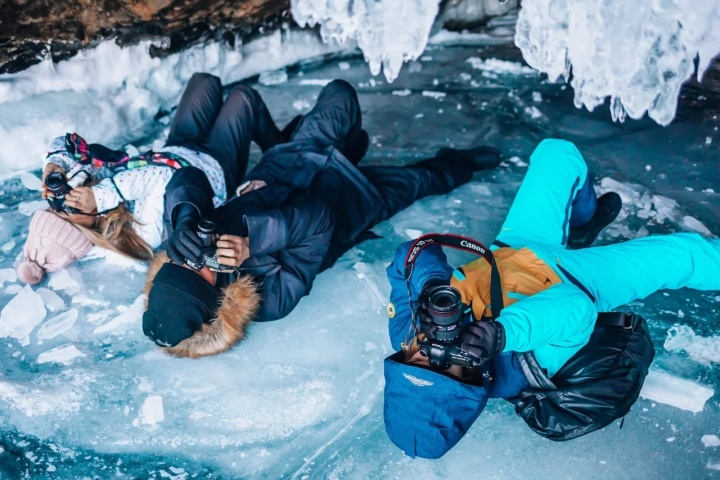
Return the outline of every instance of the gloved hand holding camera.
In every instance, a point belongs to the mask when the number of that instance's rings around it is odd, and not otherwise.
[[[487,360],[501,353],[505,346],[505,333],[503,325],[496,321],[486,321],[484,320],[471,322],[464,327],[460,338],[461,342],[461,351],[478,360]]]
[[[437,368],[446,369],[453,365],[468,367],[476,367],[498,354],[505,348],[505,332],[501,324],[494,321],[472,321],[463,326],[468,319],[467,306],[463,304],[460,292],[452,286],[439,281],[429,281],[424,285],[418,300],[417,317],[419,321],[419,331],[425,335],[418,343],[420,353],[429,359],[431,365]]]
[[[249,257],[249,243],[247,237],[239,237],[231,235],[217,235],[215,223],[207,219],[196,220],[199,215],[196,209],[190,205],[180,205],[174,213],[176,226],[168,241],[168,255],[174,262],[187,265],[198,271],[205,266],[216,272],[223,272],[232,271],[241,265],[243,261]]]
[[[182,204],[177,206],[173,214],[175,227],[168,240],[168,247],[167,252],[170,259],[176,263],[181,265],[186,263],[186,260],[195,264],[202,263],[202,253],[203,243],[196,232],[200,215],[196,208],[189,204]]]

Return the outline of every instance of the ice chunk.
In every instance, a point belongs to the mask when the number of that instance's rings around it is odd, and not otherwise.
[[[9,252],[14,248],[16,244],[14,240],[9,240],[0,247],[0,250],[5,253]]]
[[[65,304],[61,297],[51,290],[43,287],[37,289],[36,292],[42,299],[47,310],[51,312],[56,312],[62,310],[65,306]]]
[[[330,83],[333,79],[303,79],[299,81],[299,85],[308,86],[318,86],[323,87]]]
[[[140,413],[136,421],[145,425],[155,425],[164,420],[163,398],[157,394],[146,398],[141,408]]]
[[[664,348],[669,351],[686,351],[691,359],[708,366],[711,362],[720,363],[720,336],[704,337],[696,335],[691,327],[684,325],[675,325],[668,330],[666,339],[664,344]]]
[[[705,447],[713,447],[720,446],[720,438],[716,435],[704,435],[701,439],[701,440]]]
[[[397,78],[403,62],[418,59],[424,50],[434,21],[439,9],[440,0],[354,0],[291,0],[291,14],[300,27],[321,25],[320,32],[324,41],[335,40],[343,44],[349,38],[356,39],[373,75],[378,75],[382,69],[387,80],[391,82]]]
[[[471,57],[466,60],[466,62],[471,64],[472,68],[491,72],[499,74],[518,75],[537,75],[537,72],[531,68],[523,65],[521,63],[502,60],[493,58],[483,59],[476,57]]]
[[[36,191],[40,191],[42,187],[42,181],[36,176],[29,172],[24,172],[20,175],[20,179],[24,187],[30,190]]]
[[[684,216],[682,220],[682,225],[689,230],[708,236],[712,235],[712,232],[701,222],[695,218],[691,216]]]
[[[283,68],[278,70],[263,72],[259,75],[258,82],[263,85],[273,85],[285,83],[288,79],[287,69]]]
[[[396,96],[407,96],[411,94],[412,93],[411,90],[407,89],[402,89],[400,90],[393,90],[391,93]]]
[[[422,95],[426,97],[428,97],[436,99],[440,99],[444,98],[447,94],[445,92],[429,91],[422,91]]]
[[[591,111],[609,97],[613,120],[623,121],[627,114],[634,119],[640,118],[646,113],[659,124],[666,125],[674,119],[680,87],[696,71],[694,61],[698,57],[697,78],[701,78],[713,58],[720,50],[720,1],[669,0],[650,2],[589,2],[585,0],[537,0],[523,3],[517,22],[515,41],[529,65],[547,74],[552,82],[561,77],[570,78],[575,92],[575,106],[584,106]]]
[[[311,109],[312,105],[306,100],[295,100],[292,105],[295,110],[300,111],[307,111]]]
[[[640,395],[644,398],[685,410],[697,413],[702,411],[705,405],[706,401],[714,395],[714,390],[711,388],[693,381],[671,375],[667,373],[651,369],[645,380]]]
[[[6,282],[13,283],[17,281],[17,275],[15,269],[11,268],[0,269],[0,287]]]
[[[60,271],[51,273],[48,285],[52,289],[58,291],[63,291],[69,295],[74,295],[78,293],[82,287],[81,283],[73,277],[67,269],[64,269]]]
[[[140,295],[135,300],[131,306],[126,308],[126,310],[108,322],[95,328],[94,333],[96,334],[110,332],[121,332],[126,330],[133,325],[137,326],[141,325],[142,316],[145,309],[145,301],[146,297],[144,295]]]
[[[46,310],[42,298],[27,285],[0,311],[0,337],[9,337],[21,340],[28,336],[32,331],[46,316]]]
[[[39,329],[37,333],[37,338],[41,340],[55,338],[73,327],[78,317],[78,311],[75,309],[71,309],[52,318],[43,324]]]
[[[16,284],[12,284],[5,288],[4,293],[8,294],[9,295],[14,295],[18,293],[22,290],[23,286]]]
[[[414,229],[407,228],[406,230],[405,228],[405,234],[408,238],[412,239],[415,239],[419,237],[423,234],[422,230]]]
[[[48,204],[46,200],[38,200],[32,201],[22,202],[18,204],[17,209],[22,215],[29,216],[33,215],[36,211],[41,210],[48,208]]]
[[[37,362],[40,364],[52,362],[54,363],[67,364],[71,363],[73,359],[86,355],[81,352],[72,344],[66,344],[54,348],[42,353],[38,357]]]

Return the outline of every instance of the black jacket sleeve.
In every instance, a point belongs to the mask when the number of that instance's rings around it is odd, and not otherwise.
[[[167,185],[165,193],[165,226],[167,235],[170,235],[178,223],[178,211],[189,211],[197,212],[197,221],[211,211],[213,206],[212,200],[214,193],[207,177],[203,171],[195,167],[185,167],[176,171]]]
[[[274,273],[267,274],[260,288],[263,300],[257,320],[262,321],[276,320],[284,317],[291,312],[303,296],[309,292],[313,282],[320,269],[329,247],[333,231],[333,217],[325,205],[316,201],[307,201],[261,214],[246,217],[251,256],[267,256],[277,262]]]

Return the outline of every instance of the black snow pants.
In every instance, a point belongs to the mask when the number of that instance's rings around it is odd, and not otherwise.
[[[473,171],[466,163],[449,159],[445,155],[442,159],[435,157],[426,159],[410,165],[402,166],[362,166],[357,169],[380,194],[382,204],[373,224],[386,220],[411,205],[417,200],[430,195],[443,195],[472,180]],[[302,120],[292,134],[291,141],[312,142],[323,148],[333,146],[342,152],[346,158],[356,157],[350,150],[361,147],[357,144],[361,140],[362,117],[356,91],[349,83],[341,80],[334,80],[322,89],[314,108]],[[321,197],[337,217],[346,215],[338,198],[342,193],[327,188],[325,183],[322,190],[314,192],[317,196]],[[373,236],[367,232],[351,243],[334,243],[324,263],[323,268],[329,267],[348,249],[360,242]]]
[[[250,145],[253,140],[264,151],[282,142],[282,137],[259,93],[250,87],[243,85],[233,86],[224,102],[221,80],[217,77],[206,73],[195,73],[190,79],[183,94],[171,125],[166,145],[188,147],[208,154],[217,160],[224,172],[228,198],[232,197],[245,175],[248,165]]]

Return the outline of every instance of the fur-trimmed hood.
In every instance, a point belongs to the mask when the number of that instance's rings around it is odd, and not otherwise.
[[[216,312],[216,317],[210,322],[204,323],[201,330],[172,347],[162,347],[167,353],[179,357],[197,358],[220,353],[225,351],[244,338],[248,327],[259,309],[261,298],[256,286],[251,276],[243,275],[223,290],[219,307]],[[170,261],[165,250],[157,253],[149,266],[145,287],[143,293],[148,296],[153,286],[153,282],[161,267]]]

